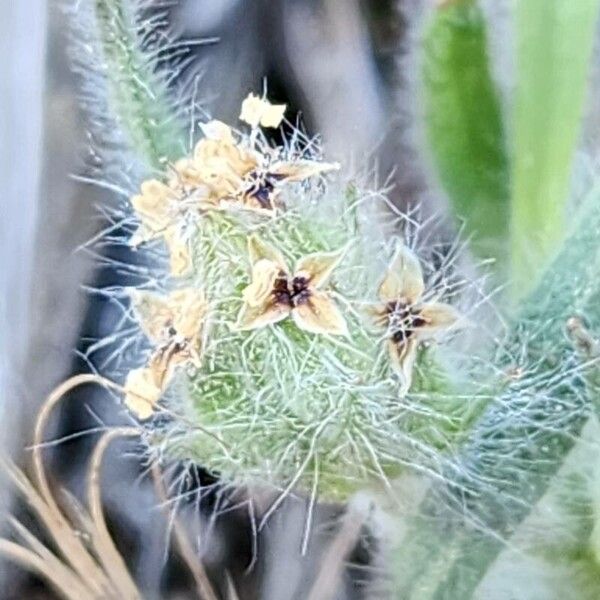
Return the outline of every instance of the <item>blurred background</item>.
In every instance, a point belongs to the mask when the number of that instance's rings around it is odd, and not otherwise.
[[[121,316],[105,295],[91,291],[128,283],[119,269],[81,247],[106,225],[98,208],[111,202],[110,192],[78,182],[74,176],[85,176],[94,165],[88,149],[89,135],[78,99],[78,79],[70,68],[68,19],[62,2],[35,0],[23,4],[4,0],[0,1],[3,55],[0,100],[2,211],[0,242],[0,403],[2,446],[19,462],[26,456],[35,412],[51,389],[70,375],[102,364],[114,349],[108,345],[90,357],[85,349],[110,334]],[[377,169],[383,182],[389,177],[398,185],[393,193],[397,202],[434,201],[414,166],[416,158],[401,132],[411,117],[398,108],[398,96],[404,84],[399,62],[406,37],[408,15],[394,1],[281,0],[184,0],[169,8],[170,26],[179,39],[219,38],[216,44],[196,46],[184,72],[192,80],[200,72],[200,95],[208,113],[227,122],[236,120],[241,100],[251,91],[262,91],[265,80],[271,100],[290,104],[290,114],[299,114],[309,133],[322,132],[328,156],[361,163]],[[282,507],[291,514],[276,521],[266,537],[283,548],[261,544],[262,559],[249,575],[245,572],[254,551],[247,515],[231,513],[217,528],[210,560],[216,572],[230,571],[238,582],[241,598],[302,598],[302,572],[314,573],[320,552],[319,543],[299,565],[280,565],[269,573],[269,563],[278,555],[294,554],[302,539],[303,509]],[[109,514],[124,539],[120,539],[148,597],[155,597],[162,584],[166,598],[176,593],[185,598],[187,581],[174,565],[172,580],[157,581],[165,555],[165,531],[153,526],[155,515],[151,485],[139,478],[142,467],[126,454],[127,446],[116,446],[111,481],[105,492]],[[124,420],[119,407],[95,398],[96,392],[83,390],[86,410],[65,408],[51,431],[56,438]],[[53,474],[57,481],[76,491],[81,490],[83,469],[95,437],[93,433],[62,444],[53,455]],[[12,566],[3,572],[0,598],[50,597],[40,582]],[[328,540],[338,509],[323,508],[320,538]],[[123,250],[107,247],[106,254],[118,259]],[[352,582],[338,597],[351,597]],[[359,571],[353,575],[359,580],[370,578]],[[64,405],[78,406],[77,398]],[[11,498],[4,493],[4,507]]]
[[[107,224],[99,207],[111,205],[111,191],[80,182],[94,169],[94,156],[88,150],[91,135],[78,99],[79,80],[70,68],[68,19],[59,0],[0,1],[0,44],[2,48],[0,95],[0,430],[2,449],[20,463],[26,457],[35,412],[51,389],[70,375],[111,364],[111,344],[89,347],[111,335],[123,315],[102,289],[129,284],[131,275],[118,267],[126,250],[106,245],[98,256],[82,247]],[[457,159],[453,162],[427,149],[426,139],[449,130],[443,121],[422,120],[425,109],[419,78],[422,63],[415,49],[423,45],[423,20],[445,2],[407,0],[158,0],[147,3],[146,10],[167,9],[169,27],[178,39],[197,40],[216,38],[215,44],[193,44],[183,74],[183,90],[191,99],[198,72],[201,100],[209,115],[230,122],[236,120],[241,100],[251,91],[262,91],[265,80],[271,101],[288,103],[291,115],[298,114],[309,133],[322,133],[327,157],[378,173],[379,184],[389,186],[391,200],[401,208],[419,205],[423,218],[475,211],[452,198],[456,187],[450,176],[479,154],[502,173],[505,159],[485,146],[505,134],[494,128],[483,133],[479,147],[460,156],[461,145],[453,146]],[[339,507],[321,507],[315,521],[315,537],[305,558],[289,561],[301,543],[305,509],[286,504],[256,547],[246,512],[233,508],[212,527],[205,562],[220,589],[226,589],[226,572],[233,577],[241,599],[303,599],[338,525]],[[110,451],[111,477],[105,488],[108,515],[147,598],[193,597],[185,572],[173,557],[168,557],[165,528],[156,526],[156,497],[129,445],[121,444]],[[493,57],[485,74],[475,72],[478,93],[469,98],[473,114],[480,112],[504,125],[498,114],[511,106],[516,79],[511,52],[514,36],[506,0],[479,2],[480,14],[493,23],[484,40]],[[121,409],[86,388],[56,418],[51,432],[58,438],[124,421]],[[55,483],[81,492],[83,466],[96,437],[93,432],[61,443],[51,454]],[[385,597],[373,582],[380,577],[380,565],[374,564],[368,539],[354,548],[351,558],[355,567],[347,572],[335,598]],[[591,89],[585,91],[581,106],[585,116],[584,136],[576,138],[576,168],[584,173],[595,162],[600,121],[596,107],[584,100],[596,91],[597,69],[594,61]],[[1,566],[0,599],[51,598],[40,582],[13,567]],[[460,184],[477,190],[494,188],[481,202],[505,201],[511,191],[501,174],[490,183],[486,175]],[[206,475],[200,472],[186,474],[190,490]],[[5,485],[0,490],[3,511],[12,501]],[[212,515],[216,499],[203,500],[203,514]],[[504,211],[488,210],[494,224],[503,223]],[[431,44],[448,33],[441,29],[424,39]],[[500,253],[483,244],[482,258]],[[472,50],[478,39],[475,34],[464,51]]]

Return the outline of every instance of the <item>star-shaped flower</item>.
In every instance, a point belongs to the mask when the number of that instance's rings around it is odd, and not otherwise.
[[[429,339],[441,331],[449,329],[457,324],[460,315],[451,305],[439,302],[424,302],[423,295],[425,290],[423,275],[419,261],[415,254],[405,246],[401,244],[379,288],[378,295],[382,303],[375,308],[376,322],[387,330],[389,336],[387,343],[392,366],[401,378],[403,394],[407,392],[412,382],[412,373],[419,344],[423,341]]]
[[[188,364],[199,367],[201,355],[201,335],[207,311],[207,304],[203,293],[199,289],[187,288],[173,291],[165,297],[151,293],[134,290],[132,294],[133,309],[144,333],[154,345],[154,349],[145,367],[133,370],[128,375],[125,386],[126,391],[125,404],[141,419],[150,417],[160,397],[170,382],[178,366]]]
[[[264,99],[252,93],[250,93],[243,102],[239,119],[249,124],[253,128],[260,126],[267,128],[276,128],[280,125],[287,107],[285,104],[275,105]]]
[[[250,236],[248,243],[248,248],[252,270],[252,280],[243,293],[244,304],[238,317],[237,327],[242,330],[251,330],[275,323],[291,316],[299,328],[312,333],[321,334],[344,335],[347,331],[345,319],[330,294],[322,289],[327,283],[333,271],[343,257],[344,251],[310,254],[298,261],[293,272],[288,268],[285,260],[279,251],[255,236]]]

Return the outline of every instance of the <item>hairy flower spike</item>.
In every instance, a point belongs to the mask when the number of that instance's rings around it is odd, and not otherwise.
[[[452,327],[458,322],[460,316],[454,308],[448,304],[436,302],[423,302],[422,298],[425,290],[423,275],[419,261],[415,254],[405,246],[401,245],[388,269],[385,277],[379,287],[378,296],[382,303],[374,309],[378,323],[386,328],[389,335],[387,343],[392,365],[402,380],[402,392],[407,393],[412,381],[412,374],[418,346],[421,342],[430,338],[439,332]]]
[[[259,128],[270,121],[263,113],[249,117],[259,124],[241,132],[218,120],[201,125],[203,135],[189,155],[169,165],[163,176],[145,184],[133,203],[145,230],[166,242],[171,258],[171,273],[189,273],[187,288],[162,296],[142,292],[133,296],[133,310],[153,348],[146,362],[129,373],[125,386],[127,406],[141,421],[174,402],[187,415],[184,422],[174,410],[170,421],[152,420],[147,426],[164,432],[162,452],[197,462],[234,485],[272,484],[279,489],[312,489],[331,500],[342,500],[374,479],[385,482],[403,472],[408,439],[417,436],[424,442],[422,460],[429,461],[430,430],[406,415],[406,405],[396,401],[408,388],[416,347],[428,327],[441,326],[441,320],[426,312],[437,305],[423,301],[423,279],[417,259],[411,268],[391,268],[381,287],[379,317],[404,377],[389,377],[381,360],[381,336],[371,330],[352,307],[363,305],[377,281],[370,262],[378,250],[364,227],[376,212],[372,200],[386,204],[386,198],[355,186],[351,194],[339,179],[324,180],[322,185],[293,185],[339,168],[338,164],[321,162],[318,142],[296,135],[281,146],[272,145]],[[161,399],[174,376],[185,369],[190,381],[185,394]],[[402,301],[418,319],[402,324]],[[210,330],[206,327],[206,297],[210,298]],[[249,270],[242,263],[247,250]],[[430,363],[422,363],[424,372],[430,372]]]
[[[166,297],[134,290],[132,294],[133,309],[145,334],[153,343],[155,347],[145,367],[131,371],[126,380],[126,405],[141,419],[149,417],[162,394],[170,383],[177,367],[181,365],[190,364],[199,369],[201,362],[201,335],[207,310],[207,304],[203,293],[197,289],[188,288],[173,291]]]
[[[255,236],[250,236],[248,243],[248,250],[252,266],[252,281],[243,292],[244,304],[238,318],[237,327],[243,330],[251,330],[281,321],[290,315],[298,327],[309,332],[319,334],[346,335],[347,331],[345,319],[328,292],[320,290],[328,281],[333,271],[343,257],[344,251],[308,255],[299,261],[292,275],[284,259],[279,251]]]

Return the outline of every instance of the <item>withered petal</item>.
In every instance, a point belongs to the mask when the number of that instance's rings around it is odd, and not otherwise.
[[[333,271],[341,261],[346,253],[346,249],[342,249],[334,252],[326,252],[310,254],[299,260],[296,266],[296,275],[301,275],[306,276],[310,283],[311,287],[318,288],[325,284],[330,277]]]
[[[310,297],[303,303],[293,308],[292,312],[292,316],[298,327],[306,331],[317,334],[346,335],[348,330],[346,322],[340,310],[337,306],[334,301],[327,293],[315,290],[311,290]]]
[[[200,127],[205,137],[212,140],[225,142],[229,144],[235,144],[235,141],[231,127],[219,120],[212,120],[202,124],[201,123]]]
[[[247,302],[243,305],[236,322],[236,329],[243,331],[257,329],[272,324],[276,323],[286,318],[290,313],[291,309],[288,305],[275,302],[269,301],[260,306],[250,306]]]
[[[266,259],[278,265],[282,271],[288,273],[289,271],[285,259],[279,250],[256,235],[252,235],[248,237],[248,242],[247,242],[250,261],[252,265],[256,264],[258,261]]]
[[[199,335],[207,310],[207,304],[203,291],[195,288],[184,288],[173,291],[166,296],[134,289],[130,291],[133,311],[136,318],[145,334],[157,345],[165,342],[165,328],[170,325],[175,329],[177,334],[190,340],[194,340]]]
[[[274,164],[269,168],[269,172],[273,175],[281,177],[281,180],[285,182],[300,182],[314,176],[336,170],[340,168],[339,163],[328,163],[316,161],[299,159],[301,160],[280,162]]]
[[[426,323],[418,328],[418,333],[420,337],[432,335],[442,330],[449,329],[457,325],[461,318],[461,314],[452,306],[445,303],[432,302],[422,305],[419,311],[419,316]]]
[[[159,343],[163,335],[163,331],[166,324],[171,320],[172,316],[167,297],[150,292],[143,291],[133,288],[129,290],[129,295],[131,299],[131,306],[136,320],[144,333],[149,339],[155,343]]]
[[[182,336],[189,340],[196,340],[200,334],[208,309],[208,304],[204,293],[201,289],[190,287],[174,290],[169,296],[169,305],[173,315],[173,325],[178,335]]]
[[[379,298],[384,302],[390,302],[402,300],[408,304],[415,304],[421,297],[424,291],[424,283],[422,271],[419,260],[415,254],[407,247],[402,243],[397,250],[395,255],[379,288]]]
[[[281,270],[280,266],[271,260],[265,259],[260,259],[252,266],[252,281],[243,292],[243,298],[251,307],[255,307],[263,305],[272,293],[274,288],[274,284]]]
[[[141,193],[133,196],[131,199],[131,204],[146,230],[152,232],[153,236],[161,233],[170,223],[172,219],[171,210],[171,205],[175,198],[174,192],[166,185],[157,180],[147,180],[142,183],[141,188]]]
[[[412,383],[412,375],[417,354],[417,350],[419,342],[417,338],[413,336],[401,342],[394,342],[392,339],[388,340],[388,350],[392,367],[399,377],[401,383],[400,394],[405,395],[409,390]]]
[[[279,105],[274,105],[251,92],[242,103],[241,112],[239,118],[254,128],[260,125],[264,127],[277,128],[280,124],[283,118],[287,105],[283,104]]]
[[[144,420],[152,416],[155,410],[162,393],[161,388],[155,384],[152,372],[148,367],[134,369],[128,373],[125,384],[125,405],[138,419]]]
[[[176,227],[170,227],[165,232],[164,236],[167,247],[169,251],[170,267],[171,275],[175,277],[182,277],[186,275],[191,271],[192,265],[192,258],[189,243],[183,239]]]

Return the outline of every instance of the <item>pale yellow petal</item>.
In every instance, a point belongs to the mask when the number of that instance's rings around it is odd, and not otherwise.
[[[347,326],[344,317],[332,298],[326,293],[314,290],[306,301],[293,308],[292,313],[292,317],[299,328],[312,333],[320,334],[343,335],[347,335]]]
[[[424,287],[423,275],[419,261],[416,255],[408,248],[402,244],[398,249],[394,258],[388,269],[385,277],[379,288],[379,296],[381,300],[385,302],[402,301],[408,304],[414,304],[419,300],[423,293]]]
[[[162,232],[170,223],[172,218],[172,204],[175,199],[174,192],[166,185],[157,180],[149,180],[142,183],[141,188],[141,193],[131,198],[131,203],[135,211],[142,222],[144,228],[155,234]]]
[[[279,266],[281,270],[287,273],[289,272],[284,258],[279,250],[256,235],[251,235],[248,239],[248,251],[251,265],[255,265],[258,261],[266,259],[274,263]]]
[[[391,340],[388,341],[388,349],[392,367],[400,379],[401,385],[400,394],[405,395],[408,391],[412,382],[412,376],[417,354],[418,343],[418,339],[414,336],[398,343]]]
[[[328,252],[309,254],[297,262],[295,275],[306,277],[309,281],[310,286],[317,288],[325,284],[330,277],[333,271],[339,264],[346,252],[346,248],[332,252]]]
[[[279,265],[267,259],[261,259],[254,264],[252,268],[252,280],[249,286],[247,286],[243,292],[243,299],[252,307],[256,307],[264,304],[273,291],[275,282],[281,271]]]
[[[235,140],[231,128],[226,124],[218,120],[212,120],[206,123],[205,123],[200,126],[206,138],[213,140],[225,142],[229,144],[234,144]]]
[[[260,125],[264,127],[275,128],[279,126],[283,118],[286,108],[286,104],[278,105],[274,105],[254,94],[250,93],[242,104],[240,116],[239,118],[254,128]]]
[[[426,323],[418,327],[418,334],[421,338],[425,336],[433,335],[440,331],[450,329],[456,326],[459,322],[461,318],[461,314],[456,309],[450,305],[445,303],[429,303],[422,306],[419,311],[419,317]]]
[[[165,240],[169,253],[171,275],[175,277],[182,277],[190,273],[192,266],[192,257],[189,242],[183,239],[175,227],[170,227],[165,232]]]
[[[172,319],[172,315],[167,298],[158,295],[154,293],[131,289],[129,293],[131,300],[131,304],[135,318],[141,327],[145,335],[156,344],[164,337],[164,329]]]
[[[153,375],[151,370],[145,367],[132,370],[127,376],[125,384],[125,405],[135,416],[141,420],[151,417],[162,394],[162,390],[155,384]]]
[[[267,128],[278,128],[282,121],[287,107],[287,104],[280,104],[276,105],[266,102],[260,121],[261,126]]]
[[[245,176],[259,165],[259,157],[253,152],[228,141],[205,138],[198,142],[194,150],[193,167],[199,179],[208,186],[225,186],[232,191],[239,189]]]
[[[281,180],[287,182],[299,182],[314,176],[336,170],[340,168],[339,163],[327,163],[309,160],[299,160],[295,161],[283,162],[276,163],[269,168],[269,172],[274,175],[281,177]]]
[[[190,340],[195,340],[199,336],[208,311],[208,304],[203,291],[197,288],[188,287],[171,292],[168,299],[170,312],[173,316],[173,326],[178,335]]]
[[[285,304],[269,301],[260,306],[251,306],[247,303],[244,304],[238,316],[236,324],[236,328],[240,330],[252,330],[276,323],[286,318],[290,313],[291,308]]]
[[[183,187],[187,189],[195,188],[201,186],[203,183],[200,172],[196,168],[195,162],[190,158],[183,158],[174,163],[171,169],[171,175],[169,179],[169,185],[173,188],[179,188]]]

